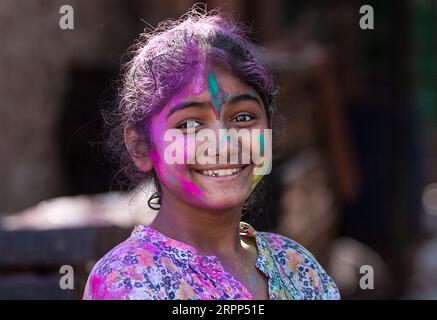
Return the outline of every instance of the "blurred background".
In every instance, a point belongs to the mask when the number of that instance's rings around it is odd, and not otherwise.
[[[219,7],[250,27],[250,37],[265,48],[263,58],[274,72],[280,87],[278,107],[284,127],[282,138],[276,141],[276,157],[271,175],[265,178],[268,185],[264,209],[245,218],[260,230],[281,233],[299,242],[309,249],[334,278],[344,299],[437,299],[437,95],[436,24],[437,2],[433,0],[364,1],[340,0],[325,1],[303,0],[217,0],[203,2],[211,9]],[[102,152],[102,123],[100,108],[114,91],[111,80],[119,73],[122,55],[144,29],[168,18],[177,19],[193,5],[194,1],[102,0],[71,0],[66,3],[55,0],[0,0],[0,299],[81,299],[89,268],[111,248],[128,237],[135,223],[151,223],[155,214],[147,205],[147,194],[140,190],[125,193],[112,183],[114,168]],[[75,271],[74,290],[62,290],[59,285],[61,265],[72,265]],[[59,9],[64,3],[74,8],[74,30],[61,30]],[[374,11],[374,29],[362,30],[359,25],[361,5],[371,5]],[[374,289],[360,289],[360,268],[367,265],[374,269]]]

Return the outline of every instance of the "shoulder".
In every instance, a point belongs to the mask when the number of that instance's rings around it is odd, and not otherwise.
[[[106,299],[113,300],[136,299],[155,299],[159,292],[154,284],[152,280],[160,275],[160,269],[157,260],[160,260],[160,249],[151,243],[138,241],[139,240],[132,236],[115,247],[103,256],[94,266],[91,271],[87,281],[84,293],[83,298],[87,300],[101,300]]]
[[[265,240],[274,258],[286,275],[301,292],[305,299],[328,299],[333,300],[340,299],[340,293],[332,278],[328,274],[312,254],[305,248],[297,242],[285,236],[271,232],[260,232]]]

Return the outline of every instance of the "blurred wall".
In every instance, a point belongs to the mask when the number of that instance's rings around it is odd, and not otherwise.
[[[25,0],[21,1],[3,0],[0,4],[0,38],[1,42],[0,59],[0,176],[2,180],[0,187],[0,214],[23,209],[44,199],[65,194],[66,190],[57,137],[56,124],[63,110],[63,102],[65,91],[68,86],[68,72],[75,66],[81,66],[85,69],[89,66],[108,65],[115,70],[119,68],[121,52],[125,51],[146,25],[141,19],[155,25],[163,17],[178,17],[191,5],[191,1],[128,1],[117,0],[67,1],[73,6],[75,15],[75,29],[64,31],[59,28],[59,9],[63,3],[56,0],[47,0],[39,1]]]

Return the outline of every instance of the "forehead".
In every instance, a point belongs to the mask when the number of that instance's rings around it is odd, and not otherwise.
[[[196,100],[200,99],[207,100],[211,99],[211,95],[214,95],[216,89],[217,90],[229,96],[250,92],[254,92],[249,85],[246,84],[231,72],[221,68],[208,68],[201,66],[196,69],[196,70],[192,78],[187,85],[179,90],[169,101],[166,106],[167,107],[183,101],[191,99]]]

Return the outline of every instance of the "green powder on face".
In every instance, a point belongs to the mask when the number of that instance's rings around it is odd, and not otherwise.
[[[215,76],[213,72],[210,72],[208,76],[208,89],[211,96],[211,101],[213,106],[219,115],[222,107],[222,98],[221,100],[218,84]]]
[[[228,102],[230,100],[231,96],[227,93],[225,93],[223,99],[224,103]]]
[[[247,93],[248,93],[248,95],[252,97],[256,97],[255,92],[251,89],[249,89]]]

